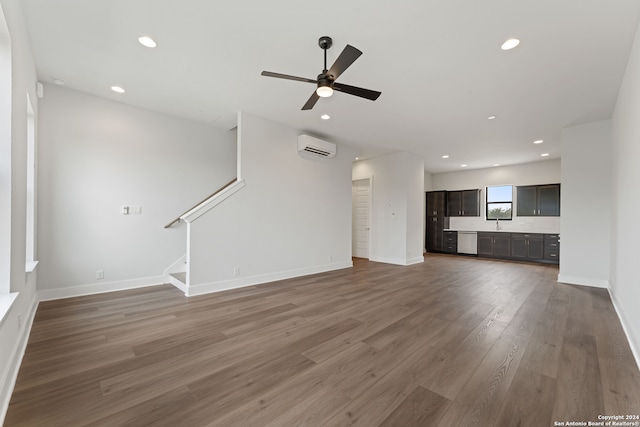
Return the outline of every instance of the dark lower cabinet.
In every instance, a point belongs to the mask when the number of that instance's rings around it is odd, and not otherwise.
[[[544,234],[544,260],[556,263],[559,263],[560,245],[560,239],[559,235],[555,234]]]
[[[478,244],[478,255],[481,256],[503,258],[509,258],[511,255],[511,244],[510,233],[478,232],[478,236],[477,240]]]
[[[542,260],[544,257],[544,240],[542,234],[532,233],[511,233],[511,258],[518,259],[536,261]]]
[[[445,227],[445,224],[448,224],[448,218],[444,217],[436,216],[432,217],[427,217],[426,238],[426,250],[430,252],[435,252],[443,250],[443,231]]]
[[[457,253],[457,231],[443,231],[443,252],[448,253]]]
[[[478,256],[548,263],[559,263],[559,235],[555,234],[527,233],[493,232],[478,232],[477,244]]]

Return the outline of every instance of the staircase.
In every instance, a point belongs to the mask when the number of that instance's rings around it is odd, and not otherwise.
[[[181,222],[191,223],[237,192],[245,186],[244,180],[235,178],[223,186],[215,192],[176,218],[164,227],[169,228]],[[164,271],[164,275],[167,281],[179,289],[187,295],[189,290],[188,257],[186,254]],[[187,234],[191,230],[187,227]],[[187,241],[189,240],[187,235]]]

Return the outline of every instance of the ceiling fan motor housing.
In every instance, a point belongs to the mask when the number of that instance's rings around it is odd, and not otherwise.
[[[321,38],[320,36],[318,43],[321,48],[325,50],[326,50],[332,47],[332,38],[328,36],[322,36]]]
[[[319,74],[317,79],[318,85],[318,87],[327,86],[331,87],[333,83],[334,79],[332,77],[334,76],[327,74]]]

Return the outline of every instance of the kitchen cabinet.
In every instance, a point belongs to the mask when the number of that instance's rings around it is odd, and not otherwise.
[[[556,234],[544,234],[544,260],[555,263],[559,263],[560,245],[560,236]]]
[[[451,217],[466,216],[480,216],[480,190],[476,189],[471,190],[451,191],[447,191],[447,215]]]
[[[447,191],[432,191],[426,193],[427,216],[440,216],[444,217],[446,214],[446,199]]]
[[[458,235],[457,237],[457,231],[443,231],[443,247],[442,251],[446,253],[457,253],[458,249],[457,244]]]
[[[499,232],[478,232],[477,236],[478,248],[478,256],[494,257],[501,258],[511,258],[511,233]]]
[[[426,192],[426,211],[425,244],[427,252],[442,252],[444,248],[444,229],[449,228],[449,218],[445,216],[446,206],[446,191]]]
[[[518,186],[517,189],[516,211],[518,216],[560,216],[560,184],[550,184],[548,185]]]
[[[538,261],[544,259],[544,237],[542,234],[534,233],[511,233],[511,258],[516,259],[534,261]]]

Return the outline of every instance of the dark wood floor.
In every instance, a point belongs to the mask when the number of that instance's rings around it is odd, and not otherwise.
[[[606,290],[556,284],[558,267],[428,254],[424,264],[405,267],[356,260],[354,268],[187,299],[170,285],[40,303],[6,420],[6,426],[343,426],[553,426],[555,421],[598,421],[598,415],[640,415],[640,375]]]

